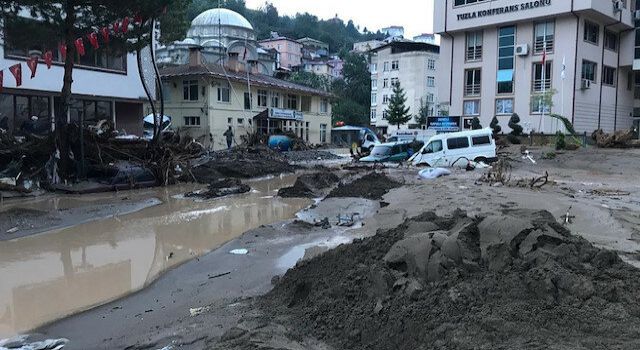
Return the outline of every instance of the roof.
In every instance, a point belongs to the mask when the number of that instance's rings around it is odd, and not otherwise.
[[[392,54],[397,54],[407,52],[413,52],[420,51],[436,53],[440,53],[440,46],[428,43],[405,40],[398,41],[392,41],[386,44],[370,50],[370,52],[377,52],[385,49],[391,46]]]
[[[213,65],[204,63],[198,66],[183,65],[171,67],[166,67],[160,70],[160,74],[162,78],[186,77],[195,76],[209,76],[215,78],[227,80],[227,78],[232,81],[246,83],[247,81],[247,72],[236,72],[225,70],[219,65]],[[250,83],[253,86],[269,88],[279,88],[285,90],[289,90],[321,96],[330,97],[330,93],[280,79],[275,78],[267,75],[248,73]]]
[[[297,40],[300,42],[311,42],[323,45],[324,46],[328,46],[329,44],[319,40],[307,37],[305,37]]]
[[[266,39],[260,40],[259,43],[265,43],[275,41],[281,41],[283,40],[292,42],[297,43],[299,44],[300,43],[296,40],[286,37],[282,36],[277,36],[279,37],[273,37]]]
[[[253,30],[253,27],[246,18],[236,12],[226,9],[218,8],[205,11],[198,15],[192,22],[192,26],[216,26],[220,25],[225,26],[233,26]]]

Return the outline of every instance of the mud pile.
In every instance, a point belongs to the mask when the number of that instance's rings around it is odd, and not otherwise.
[[[294,185],[294,186],[282,189],[278,192],[278,196],[285,198],[314,198],[322,196],[322,190],[330,187],[339,182],[339,178],[335,174],[328,172],[321,172],[310,174],[305,174],[298,177]]]
[[[301,344],[310,344],[309,337],[338,349],[640,349],[640,271],[621,261],[616,253],[596,248],[584,239],[572,235],[547,212],[516,210],[484,218],[470,218],[460,211],[446,219],[429,212],[408,221],[399,227],[330,251],[291,270],[278,282],[273,291],[258,301],[264,315],[258,323],[270,331],[277,329],[291,341],[264,348],[294,349]],[[251,348],[262,334],[257,326],[221,344],[226,349]],[[326,345],[302,347],[309,349],[327,349]]]
[[[190,198],[195,198],[210,199],[222,197],[230,195],[246,193],[250,191],[251,187],[243,183],[237,179],[227,179],[214,182],[209,185],[206,191],[194,192],[185,193],[185,197]]]
[[[238,149],[238,150],[219,152],[210,161],[191,170],[193,176],[185,177],[184,180],[193,181],[194,176],[198,183],[211,183],[223,178],[253,178],[294,172],[296,168],[288,163],[286,159],[279,154],[265,148],[258,148],[244,149]]]
[[[344,184],[342,183],[327,196],[329,198],[337,197],[360,198],[375,200],[380,200],[389,190],[400,187],[400,183],[394,181],[382,173],[372,172],[352,182]]]

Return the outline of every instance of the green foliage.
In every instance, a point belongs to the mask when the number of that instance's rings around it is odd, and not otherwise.
[[[390,125],[397,125],[399,129],[401,125],[406,123],[410,121],[412,117],[409,112],[410,112],[410,107],[404,107],[407,100],[406,95],[400,84],[395,84],[393,88],[393,95],[391,96],[387,110],[387,119]]]
[[[493,131],[494,136],[499,134],[502,130],[501,126],[499,125],[499,121],[497,117],[495,116],[494,116],[490,123],[490,127]]]
[[[292,82],[316,89],[326,91],[330,91],[332,86],[332,82],[330,78],[326,76],[322,75],[318,75],[311,72],[301,71],[292,73],[287,80]]]
[[[549,117],[553,118],[558,119],[562,122],[565,128],[571,135],[576,136],[577,136],[572,124],[566,117],[556,114],[550,114]]]
[[[431,103],[427,102],[425,102],[421,97],[420,102],[420,106],[418,114],[416,117],[416,120],[417,124],[422,125],[426,125],[429,115],[429,111]]]
[[[478,117],[474,117],[471,122],[471,126],[472,130],[479,130],[483,128]]]
[[[556,150],[562,150],[566,149],[566,142],[564,133],[558,132],[556,136],[556,142],[555,146]]]
[[[520,118],[517,113],[514,113],[510,119],[508,125],[512,130],[510,134],[514,136],[521,136],[523,132],[523,128],[519,125],[520,119]]]
[[[366,58],[360,55],[352,54],[347,54],[344,58],[343,79],[336,80],[332,83],[331,90],[333,94],[336,98],[333,103],[332,110],[332,114],[334,122],[343,121],[348,124],[365,126],[369,124],[369,118],[371,95],[371,78]]]
[[[516,145],[521,144],[521,140],[516,136],[512,134],[508,134],[506,137],[508,141],[512,144]]]

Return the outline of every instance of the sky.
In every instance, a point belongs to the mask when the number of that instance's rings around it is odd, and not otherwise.
[[[389,1],[373,0],[268,0],[275,5],[281,15],[294,15],[299,12],[308,12],[322,19],[333,18],[336,14],[346,22],[350,19],[363,30],[364,26],[371,31],[394,25],[400,25],[405,27],[405,38],[411,38],[416,35],[433,32],[433,14],[434,0],[393,0]],[[264,4],[266,0],[246,0],[246,7],[256,9]]]

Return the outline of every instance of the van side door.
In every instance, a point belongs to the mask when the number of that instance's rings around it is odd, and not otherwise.
[[[446,164],[449,166],[459,165],[463,163],[466,164],[468,160],[470,143],[469,145],[469,136],[461,136],[447,139],[447,151],[445,157]]]

